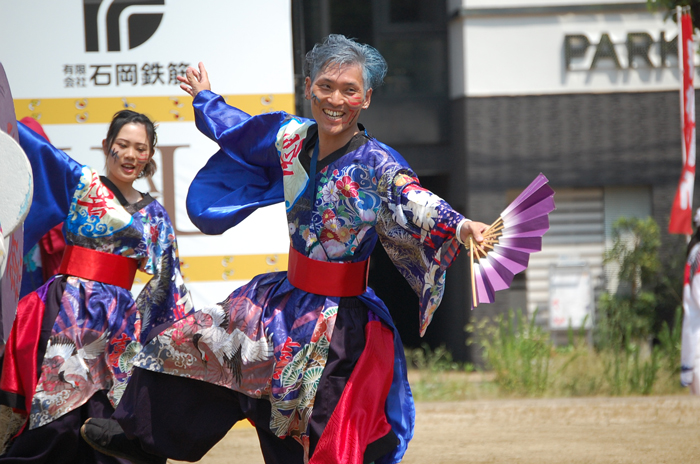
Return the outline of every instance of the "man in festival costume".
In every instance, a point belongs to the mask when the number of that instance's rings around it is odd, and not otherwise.
[[[218,234],[235,225],[257,208],[277,202],[285,202],[290,238],[289,271],[258,275],[219,304],[194,313],[154,337],[135,360],[135,373],[112,420],[89,419],[82,428],[83,436],[95,449],[139,463],[164,462],[166,457],[196,462],[238,421],[246,418],[255,424],[266,463],[399,463],[413,434],[415,410],[407,379],[403,346],[386,307],[367,285],[368,259],[377,239],[420,298],[421,334],[426,329],[442,297],[446,270],[470,236],[480,243],[485,224],[468,221],[443,200],[421,187],[415,174],[397,152],[373,138],[357,121],[361,111],[369,107],[373,89],[380,85],[387,69],[383,57],[373,48],[333,34],[306,55],[306,98],[311,101],[313,121],[280,112],[251,116],[226,104],[222,97],[211,92],[206,70],[189,68],[180,86],[192,96],[198,128],[221,147],[191,183],[187,203],[190,218],[204,233]]]

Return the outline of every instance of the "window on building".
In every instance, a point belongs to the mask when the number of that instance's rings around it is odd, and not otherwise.
[[[579,189],[556,189],[556,209],[550,215],[550,230],[544,235],[542,251],[531,255],[526,275],[526,294],[528,313],[533,314],[536,310],[538,323],[544,326],[552,326],[552,282],[557,282],[557,291],[564,296],[558,309],[562,314],[568,313],[566,296],[577,300],[571,302],[572,312],[580,313],[579,297],[574,297],[577,293],[591,291],[590,321],[595,319],[595,303],[602,292],[615,292],[617,288],[617,269],[615,264],[604,264],[604,254],[612,245],[612,226],[619,217],[632,217],[645,218],[651,215],[651,189],[646,186],[633,187],[614,187]],[[565,289],[566,285],[579,286],[585,279],[587,287]],[[512,199],[519,192],[508,192]]]

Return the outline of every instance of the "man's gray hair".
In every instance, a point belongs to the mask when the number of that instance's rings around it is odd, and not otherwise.
[[[329,66],[334,65],[340,66],[357,64],[361,67],[363,78],[364,93],[370,88],[375,89],[382,84],[387,71],[387,65],[385,60],[379,52],[372,46],[359,43],[340,34],[330,34],[321,44],[317,44],[306,54],[304,66],[304,74],[313,82],[318,74]]]

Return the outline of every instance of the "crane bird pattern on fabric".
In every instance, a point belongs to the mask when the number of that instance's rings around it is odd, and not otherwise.
[[[221,305],[215,305],[201,310],[212,317],[213,325],[205,328],[193,336],[193,343],[201,355],[203,363],[209,363],[209,356],[201,345],[206,345],[221,365],[229,366],[239,386],[242,381],[242,365],[271,358],[273,354],[274,346],[269,341],[267,336],[255,341],[251,340],[247,335],[236,327],[230,334],[227,330],[229,323],[228,313]]]
[[[46,352],[45,361],[46,368],[41,369],[45,372],[51,370],[52,364],[57,363],[59,368],[56,374],[58,378],[61,382],[69,384],[73,388],[78,388],[81,382],[93,381],[88,362],[98,358],[104,354],[106,344],[108,339],[106,331],[95,340],[78,349],[74,342],[70,339],[66,337],[53,337],[49,339]]]

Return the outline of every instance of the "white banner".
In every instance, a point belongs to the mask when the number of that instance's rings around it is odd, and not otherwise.
[[[593,290],[590,270],[587,265],[551,265],[549,273],[549,329],[578,329],[582,327],[591,328],[593,321]]]
[[[205,236],[199,233],[186,216],[185,200],[190,182],[218,147],[198,131],[194,125],[190,98],[180,89],[175,77],[187,67],[203,61],[210,75],[213,90],[251,114],[279,110],[294,112],[294,91],[290,1],[284,0],[212,0],[201,2],[174,0],[118,2],[111,0],[14,1],[0,0],[0,60],[6,71],[14,99],[18,119],[29,115],[39,120],[52,143],[80,162],[101,169],[105,159],[100,147],[113,113],[125,107],[147,114],[158,123],[158,148],[155,158],[159,168],[151,183],[139,181],[135,188],[149,192],[166,206],[176,227],[184,276],[198,306],[222,300],[236,287],[258,273],[285,268],[289,243],[283,205],[272,206],[258,211],[240,225],[221,236]]]
[[[31,98],[169,96],[184,95],[170,78],[171,68],[203,61],[210,72],[214,91],[224,94],[294,93],[290,2],[286,0],[213,0],[198,2],[187,0],[161,0],[161,5],[139,5],[140,1],[116,3],[112,0],[65,0],[57,1],[35,0],[0,0],[0,61],[4,65],[15,99]],[[130,48],[129,37],[137,41],[145,39],[140,45]],[[133,80],[132,65],[136,65],[137,81]],[[79,73],[78,66],[85,66],[85,74]]]

